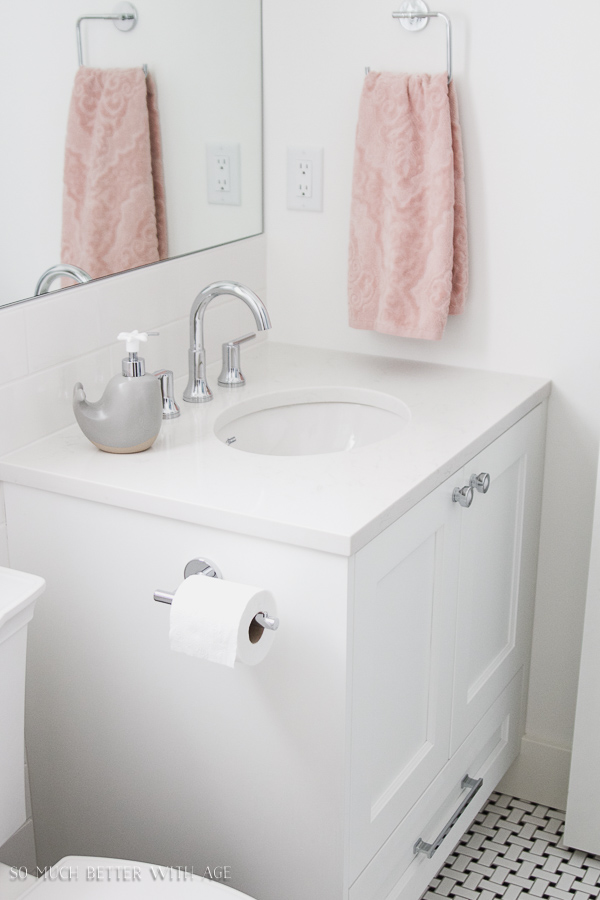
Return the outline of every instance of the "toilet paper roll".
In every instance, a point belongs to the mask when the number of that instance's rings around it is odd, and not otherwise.
[[[172,650],[233,667],[236,659],[248,665],[255,665],[263,660],[269,651],[275,637],[275,632],[258,625],[253,619],[258,612],[267,612],[271,615],[276,615],[276,606],[272,593],[257,587],[228,581],[199,574],[186,578],[176,591],[171,605],[169,639]]]

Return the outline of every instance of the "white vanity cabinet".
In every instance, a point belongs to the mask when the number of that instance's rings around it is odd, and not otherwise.
[[[543,412],[539,406],[355,555],[354,570],[354,605],[351,640],[352,668],[349,854],[353,900],[382,900],[389,897],[416,898],[516,755],[521,734],[522,694],[530,645],[541,496]],[[412,849],[420,836],[430,844],[468,792],[459,788],[464,775],[485,781],[464,811],[464,818],[430,861]],[[491,476],[486,494],[475,490],[472,505],[465,509],[451,499],[454,491],[482,473]]]
[[[311,383],[367,386],[404,400],[413,417],[402,434],[354,452],[294,458],[267,457],[236,451],[213,438],[214,422],[237,399],[221,392],[206,409],[184,409],[150,451],[125,458],[99,452],[72,428],[1,459],[11,565],[47,579],[29,631],[26,737],[39,866],[69,854],[144,859],[205,873],[206,867],[230,866],[232,886],[263,900],[417,900],[520,750],[527,682],[540,512],[547,381],[421,364],[273,345],[248,358],[246,396]],[[214,561],[226,579],[265,587],[277,600],[280,629],[263,663],[231,669],[169,651],[167,606],[153,601],[153,591],[176,589],[186,563],[197,555]],[[453,492],[484,472],[491,486],[466,508],[453,501]],[[442,831],[445,837],[431,857],[413,851],[418,838],[431,844]],[[460,788],[466,775],[481,786],[458,817],[457,811],[473,787]],[[288,381],[272,385],[282,371]]]

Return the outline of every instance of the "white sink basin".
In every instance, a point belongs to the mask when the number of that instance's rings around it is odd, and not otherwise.
[[[321,454],[349,451],[386,439],[401,432],[410,421],[410,411],[403,402],[387,394],[365,389],[341,387],[324,387],[273,393],[239,403],[219,416],[215,424],[215,436],[234,449],[259,454],[286,456]]]

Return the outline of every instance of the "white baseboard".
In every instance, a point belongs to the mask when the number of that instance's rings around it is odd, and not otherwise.
[[[566,810],[571,753],[569,749],[548,744],[525,735],[522,739],[520,754],[498,786],[497,790],[512,796],[560,810]]]

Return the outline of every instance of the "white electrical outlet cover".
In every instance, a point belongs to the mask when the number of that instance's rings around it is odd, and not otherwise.
[[[212,143],[206,145],[207,173],[207,195],[208,203],[222,205],[241,205],[241,156],[239,143]],[[226,174],[227,186],[223,188],[223,180],[224,170],[220,162],[221,158],[227,160]]]
[[[304,147],[300,148],[288,148],[287,153],[287,209],[314,211],[322,211],[323,207],[323,148],[315,148]],[[299,187],[299,175],[302,171],[301,166],[303,162],[310,162],[310,180],[308,194],[303,194]]]

